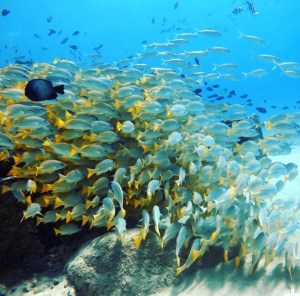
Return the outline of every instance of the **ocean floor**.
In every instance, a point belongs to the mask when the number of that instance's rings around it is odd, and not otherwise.
[[[167,296],[184,295],[191,296],[195,295],[208,296],[217,295],[215,296],[240,295],[251,296],[260,294],[266,296],[286,296],[291,295],[296,296],[300,296],[300,268],[295,268],[292,280],[285,268],[284,257],[277,259],[269,264],[266,269],[264,260],[260,261],[256,272],[252,275],[248,274],[251,264],[251,258],[246,257],[246,259],[239,268],[235,268],[233,261],[218,264],[215,268],[205,268],[198,270],[192,269],[188,271],[178,286],[170,287],[152,296]],[[30,296],[34,295],[45,296],[72,296],[76,295],[74,288],[69,283],[63,270],[61,272],[53,275],[45,273],[42,275],[37,275],[10,288],[6,293],[1,293],[1,285],[0,288],[0,295],[9,295],[16,296],[25,295]],[[300,180],[300,173],[295,180],[287,183],[285,187],[280,193],[280,198],[299,198],[300,192],[299,186]],[[279,161],[284,163],[295,162],[300,168],[300,146],[293,148],[291,155],[272,157],[273,161]],[[295,234],[300,237],[300,230]]]

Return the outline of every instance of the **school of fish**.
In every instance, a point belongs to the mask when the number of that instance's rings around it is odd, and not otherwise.
[[[220,33],[213,30],[198,30],[197,32],[181,34],[177,39],[164,44],[147,45],[145,52],[130,59],[110,64],[101,61],[82,67],[71,60],[56,59],[51,63],[36,63],[31,66],[12,64],[0,70],[0,161],[15,160],[9,174],[17,179],[11,185],[2,186],[2,193],[10,191],[21,202],[27,206],[22,219],[35,218],[37,223],[53,223],[55,234],[70,235],[78,232],[84,227],[101,227],[114,230],[122,243],[126,234],[126,218],[132,216],[141,217],[140,232],[134,239],[135,247],[140,247],[152,227],[161,239],[162,248],[172,239],[176,244],[177,274],[181,273],[206,252],[210,246],[221,246],[224,250],[224,260],[228,261],[228,250],[234,246],[240,246],[240,253],[234,260],[237,267],[246,255],[251,255],[253,272],[261,258],[265,257],[267,264],[279,256],[285,256],[286,266],[291,276],[293,270],[300,259],[298,243],[293,241],[293,235],[300,227],[295,215],[300,206],[294,199],[280,199],[280,192],[288,181],[295,179],[298,173],[297,166],[292,163],[271,162],[271,156],[291,153],[291,146],[299,136],[300,113],[272,115],[267,122],[261,123],[252,116],[246,116],[247,109],[243,104],[210,103],[194,91],[206,81],[219,78],[194,68],[190,74],[182,75],[178,68],[190,66],[188,59],[208,55],[206,51],[183,52],[178,58],[171,50],[199,35],[219,37]],[[56,99],[43,102],[33,102],[24,96],[25,83],[32,79],[49,79],[54,85],[63,84],[66,89]],[[164,57],[162,67],[152,67],[148,64],[140,63],[151,56]],[[229,50],[222,47],[215,47],[208,50],[228,55]],[[191,249],[188,258],[183,263],[181,254],[184,247]],[[260,138],[258,133],[261,128],[266,130],[267,136]],[[264,71],[246,75],[265,75]],[[274,66],[282,67],[275,60]]]

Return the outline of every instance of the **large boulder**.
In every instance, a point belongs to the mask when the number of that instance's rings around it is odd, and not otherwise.
[[[114,232],[107,233],[86,243],[71,259],[66,266],[67,278],[75,288],[77,296],[108,296],[127,295],[134,296],[155,294],[167,288],[173,287],[186,284],[186,276],[194,274],[197,270],[214,266],[223,261],[223,249],[219,247],[211,247],[208,252],[191,267],[183,272],[177,277],[175,273],[177,265],[175,253],[176,241],[170,241],[162,250],[160,246],[160,239],[155,232],[150,231],[145,241],[142,241],[140,248],[136,248],[133,241],[133,237],[139,233],[139,229],[135,228],[127,230],[123,247]],[[185,250],[181,250],[181,264],[183,264],[187,258],[189,249]],[[232,259],[239,251],[233,248],[229,250],[229,259]]]
[[[139,249],[136,248],[133,241],[133,236],[139,233],[137,229],[132,229],[127,231],[125,241],[123,247],[114,233],[108,233],[85,244],[75,256],[70,261],[67,267],[67,275],[69,280],[75,287],[77,295],[91,296],[92,295],[103,296],[107,295],[111,296],[118,295],[149,295],[157,292],[161,289],[175,285],[179,283],[181,277],[175,275],[176,262],[175,249],[175,244],[171,242],[164,249],[160,249],[159,238],[155,233],[150,232],[145,241],[143,241]]]

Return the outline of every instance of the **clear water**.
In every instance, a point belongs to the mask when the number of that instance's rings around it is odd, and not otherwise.
[[[230,62],[239,64],[240,68],[234,73],[241,77],[240,81],[218,80],[221,87],[235,90],[240,95],[247,93],[255,105],[249,107],[249,112],[254,112],[257,106],[265,107],[268,111],[268,115],[272,112],[292,112],[299,108],[300,104],[295,104],[300,98],[300,88],[299,79],[291,78],[282,75],[279,69],[271,70],[273,65],[262,62],[254,58],[254,54],[271,54],[280,57],[282,62],[289,61],[300,62],[300,26],[299,19],[300,1],[294,0],[253,1],[255,8],[259,13],[255,16],[250,14],[245,0],[187,0],[183,1],[159,0],[105,0],[99,1],[95,0],[81,1],[77,0],[51,1],[40,0],[22,1],[1,1],[1,8],[10,10],[9,15],[0,17],[0,66],[3,67],[10,63],[14,63],[18,59],[45,62],[51,62],[55,57],[72,59],[78,61],[86,62],[90,61],[86,54],[96,53],[94,48],[102,44],[100,51],[103,56],[102,60],[108,62],[116,62],[121,59],[141,53],[144,49],[141,43],[164,42],[175,37],[176,33],[187,32],[192,32],[196,29],[213,29],[218,30],[223,34],[222,38],[199,37],[187,46],[181,46],[182,51],[189,50],[204,50],[211,46],[225,46],[233,52],[229,55],[210,54],[207,59],[201,59],[202,71],[210,73],[214,64]],[[258,68],[263,68],[269,71],[269,75],[260,79],[254,78],[245,79],[242,72],[248,72]],[[238,37],[242,33],[263,38],[266,42],[266,46],[258,46]],[[232,14],[233,9],[241,6],[245,10],[241,13],[236,15]],[[235,97],[230,102],[243,102],[241,98]],[[56,33],[48,37],[49,29],[54,29]],[[72,51],[69,45],[75,45],[79,48]],[[60,43],[66,37],[70,39],[64,44]],[[52,22],[47,22],[48,16],[52,16]],[[78,36],[71,35],[75,31],[79,31]],[[178,2],[178,8],[174,9],[175,2]],[[281,110],[282,107],[288,107],[288,110]],[[36,33],[40,38],[34,37]]]

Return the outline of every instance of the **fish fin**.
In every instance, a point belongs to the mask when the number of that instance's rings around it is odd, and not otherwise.
[[[133,237],[134,243],[137,249],[138,248],[140,247],[140,244],[142,239],[141,235],[137,235]]]
[[[89,216],[83,215],[82,218],[82,226],[84,226],[89,220]]]
[[[88,200],[86,200],[85,205],[86,210],[87,210],[92,206],[92,202]]]
[[[60,235],[60,230],[56,228],[54,228],[55,233],[56,237],[59,233]]]
[[[235,267],[238,268],[240,263],[240,257],[238,256],[236,256],[234,260]]]
[[[61,206],[62,204],[63,206],[63,201],[58,197],[57,196],[55,200],[54,209],[55,209]]]
[[[55,92],[60,94],[64,94],[64,85],[57,85],[59,86],[55,86],[54,89]]]
[[[183,266],[176,268],[176,275],[178,275],[185,269],[184,266]]]
[[[94,173],[94,169],[87,168],[89,169],[87,169],[88,171],[87,178],[89,179]]]
[[[66,218],[66,222],[67,224],[72,220],[71,211],[67,211]]]
[[[39,224],[43,222],[43,218],[37,217],[36,216],[37,221],[36,226],[40,225]]]
[[[56,213],[55,216],[55,221],[53,222],[56,222],[61,219],[61,215]]]

